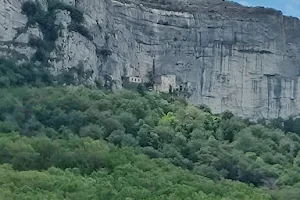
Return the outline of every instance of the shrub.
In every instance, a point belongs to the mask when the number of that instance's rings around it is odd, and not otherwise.
[[[77,23],[82,23],[84,20],[83,13],[77,9],[72,7],[69,7],[71,8],[67,10],[70,11],[70,15],[72,19],[73,20]]]
[[[203,111],[209,113],[211,113],[211,109],[206,105],[200,105],[198,108]]]
[[[23,3],[22,7],[22,11],[25,15],[26,14],[27,17],[30,17],[36,15],[38,11],[38,7],[36,3],[31,1],[26,1],[28,2]]]
[[[64,71],[63,71],[61,75],[58,78],[58,83],[60,84],[75,85],[76,83],[76,81],[74,75],[71,71],[66,70]]]
[[[46,62],[48,59],[47,53],[44,49],[40,48],[38,49],[37,50],[33,57],[33,60],[42,62]]]
[[[68,27],[70,31],[74,31],[79,33],[83,36],[87,38],[87,39],[92,41],[93,39],[93,38],[89,33],[89,31],[82,25],[74,22],[73,21],[69,27]]]
[[[33,63],[28,62],[21,65],[17,65],[14,60],[11,60],[0,58],[0,87],[10,87],[14,86],[31,85],[35,86],[46,85],[52,83],[52,79],[50,74],[44,65],[38,67]]]
[[[28,44],[32,47],[44,47],[44,41],[43,40],[39,38],[33,38],[35,37],[29,39],[29,43]]]
[[[58,37],[58,28],[56,24],[55,26],[55,17],[54,13],[49,13],[45,15],[41,15],[41,16],[37,18],[37,21],[44,35],[45,40],[51,41],[55,41]]]
[[[96,52],[98,56],[102,56],[106,57],[111,55],[112,54],[111,50],[107,49],[108,48],[104,48],[102,49],[96,49]]]
[[[77,23],[82,23],[84,20],[83,13],[76,8],[72,6],[64,4],[64,3],[59,2],[55,1],[51,1],[49,4],[49,9],[51,12],[58,9],[62,10],[66,10],[70,12],[70,15],[72,19],[73,20]]]

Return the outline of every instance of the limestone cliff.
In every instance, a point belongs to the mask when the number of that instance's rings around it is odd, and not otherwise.
[[[75,7],[84,13],[84,26],[88,31],[88,36],[68,28],[72,20],[68,9],[58,9],[55,13],[55,24],[60,26],[59,36],[55,42],[55,47],[51,53],[48,62],[52,67],[52,73],[58,74],[65,69],[71,69],[79,65],[83,67],[84,72],[91,72],[88,78],[90,82],[105,76],[110,78],[115,89],[122,88],[122,77],[136,76],[146,79],[149,72],[153,72],[157,75],[175,75],[178,83],[188,85],[187,89],[190,94],[188,101],[194,104],[206,104],[216,113],[229,110],[238,115],[252,119],[285,117],[298,114],[300,110],[300,21],[296,18],[283,16],[281,12],[272,9],[244,7],[238,4],[221,0],[146,0],[142,1],[134,0],[119,1],[109,0],[60,0],[65,3]],[[0,54],[6,56],[17,56],[21,59],[29,60],[36,50],[28,44],[30,37],[44,38],[43,33],[37,24],[28,25],[28,19],[21,11],[22,4],[26,0],[1,0],[0,5]],[[37,0],[46,12],[48,8],[47,0]]]

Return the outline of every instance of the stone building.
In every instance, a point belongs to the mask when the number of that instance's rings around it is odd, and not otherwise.
[[[154,90],[165,93],[169,93],[171,91],[177,90],[176,75],[172,75],[169,74],[165,75],[157,76],[155,79]]]
[[[135,77],[131,76],[133,77],[128,77],[128,81],[131,83],[142,83],[143,82],[142,78],[138,77]]]

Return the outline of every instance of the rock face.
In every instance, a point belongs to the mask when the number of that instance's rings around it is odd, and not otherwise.
[[[61,24],[62,29],[59,37],[56,41],[56,49],[51,53],[52,59],[53,73],[59,74],[62,69],[69,69],[81,64],[85,70],[92,71],[91,82],[99,78],[108,76],[113,82],[114,89],[122,88],[122,77],[140,77],[146,80],[150,72],[156,75],[175,75],[178,85],[189,85],[186,89],[189,94],[188,101],[196,105],[205,104],[209,106],[213,112],[218,113],[229,110],[238,115],[252,119],[285,117],[298,114],[300,110],[300,21],[296,18],[283,16],[280,12],[272,9],[244,7],[238,4],[221,0],[187,0],[183,1],[165,0],[160,2],[156,0],[131,1],[95,0],[64,0],[63,2],[73,6],[82,11],[85,19],[84,25],[88,30],[93,39],[89,39],[74,31],[69,31],[67,27],[70,22],[70,14],[65,10],[57,12],[56,23]],[[27,32],[21,34],[16,30],[25,26],[28,18],[21,13],[21,6],[24,0],[2,0],[0,4],[0,49],[1,55],[11,55],[13,51],[29,59],[34,50],[26,45],[30,33],[39,37],[40,33],[35,27],[30,27]],[[47,9],[46,0],[40,2]]]

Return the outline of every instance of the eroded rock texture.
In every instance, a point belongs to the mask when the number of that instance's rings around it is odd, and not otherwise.
[[[84,25],[92,36],[91,40],[74,31],[69,31],[67,27],[70,22],[70,15],[66,10],[57,12],[56,21],[61,24],[62,29],[59,37],[56,42],[56,48],[52,54],[51,63],[53,67],[53,73],[60,73],[61,69],[66,69],[81,65],[93,75],[89,77],[91,82],[107,75],[113,80],[113,87],[117,89],[122,87],[122,77],[137,76],[147,79],[148,72],[154,72],[158,75],[167,74],[176,75],[179,84],[188,82],[190,95],[188,101],[194,104],[206,104],[216,113],[229,110],[240,116],[254,119],[285,117],[298,114],[300,110],[300,71],[300,21],[296,18],[283,16],[280,12],[271,9],[243,7],[237,4],[220,0],[207,0],[181,1],[167,0],[159,2],[155,0],[134,1],[88,0],[65,0],[62,2],[76,7],[84,13],[85,20]],[[21,5],[25,0],[1,0],[0,5],[0,50],[2,55],[18,54],[29,59],[34,50],[26,45],[30,33],[42,38],[36,27],[29,27],[26,33],[20,33],[16,30],[25,26],[27,21],[26,16],[21,14]],[[47,1],[39,1],[47,10]]]

